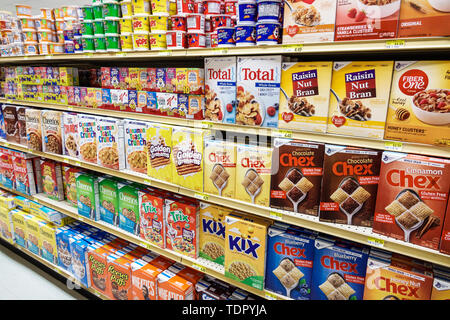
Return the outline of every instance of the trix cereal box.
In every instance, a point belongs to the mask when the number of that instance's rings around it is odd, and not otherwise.
[[[307,1],[288,1],[284,3],[283,36],[283,44],[292,44],[318,42],[328,42],[334,40],[335,21],[336,15],[336,1],[332,0],[309,0]]]
[[[417,0],[411,1],[405,0],[401,0],[400,18],[398,28],[398,38],[413,37],[425,37],[446,36],[450,36],[450,4],[448,1],[430,0]]]
[[[172,141],[172,126],[153,123],[148,128],[146,133],[147,145],[147,174],[151,177],[171,183],[172,181],[173,168]]]
[[[328,111],[329,99],[328,92],[330,88],[332,71],[332,62],[293,62],[291,63],[282,63],[281,84],[280,107],[279,118],[279,127],[282,128],[320,132],[326,132]]]
[[[255,56],[251,57],[237,57],[237,89],[236,98],[237,102],[236,117],[236,124],[269,127],[278,127],[278,118],[281,72],[281,56]]]
[[[434,278],[433,281],[433,285],[430,300],[450,300],[450,274],[448,270],[434,266],[433,267],[433,274]]]
[[[390,90],[393,67],[393,61],[365,61],[363,62],[334,62],[331,89],[328,119],[327,132],[332,133],[379,139],[383,139]]]
[[[373,228],[374,232],[415,244],[437,250],[439,243],[447,204],[450,181],[450,160],[423,156],[385,151],[382,155],[379,190],[384,190],[377,197]]]
[[[396,0],[392,1],[386,0],[344,0],[337,2],[336,17],[335,41],[361,40],[372,39],[396,38],[397,34],[397,30],[401,0]]]
[[[140,237],[161,248],[165,248],[165,231],[164,208],[164,200],[165,196],[155,191],[144,189],[138,191],[140,216]]]
[[[265,282],[265,289],[288,297],[297,300],[309,300],[311,292],[311,282],[313,270],[314,248],[314,242],[317,234],[308,232],[303,229],[283,224],[277,224],[269,227],[267,241],[266,273]]]
[[[372,249],[367,264],[364,294],[364,300],[429,300],[433,282],[433,274],[431,269],[425,265],[418,264],[406,257],[401,257],[391,253]]]
[[[272,153],[272,168],[270,199],[270,207],[302,213],[317,216],[319,211],[320,196],[323,171],[324,145],[319,143],[310,143],[305,141],[276,138],[274,141],[274,149]]]
[[[235,123],[235,119],[236,80],[236,57],[222,57],[220,58],[205,58],[205,100],[206,98],[204,116],[206,120],[228,123]]]
[[[447,204],[447,208],[446,213],[445,220],[444,224],[440,241],[440,252],[447,254],[450,254],[450,205]]]
[[[380,172],[381,152],[374,150],[341,146],[329,145],[325,145],[324,172],[322,184],[322,191],[320,203],[320,210],[319,219],[322,221],[371,227],[373,220],[373,215],[377,194]]]
[[[365,279],[366,275],[367,261],[369,254],[369,248],[345,241],[320,236],[315,241],[315,248],[313,265],[314,267],[314,272],[312,276],[311,295],[311,300],[362,300],[363,298]]]
[[[386,123],[385,139],[389,139],[446,146],[450,146],[450,75],[450,61],[396,61],[395,64],[389,106]]]

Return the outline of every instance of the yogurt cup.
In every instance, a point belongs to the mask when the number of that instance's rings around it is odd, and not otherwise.
[[[60,54],[64,53],[64,44],[58,43],[51,43],[50,46],[50,50],[51,54]]]
[[[281,14],[281,1],[279,0],[261,0],[257,2],[258,21],[270,21],[279,22],[279,21]]]
[[[132,35],[133,39],[133,49],[136,51],[145,51],[150,50],[149,34],[134,34]]]
[[[168,28],[168,14],[166,15],[152,15],[149,17],[150,31],[152,33],[167,32]]]
[[[185,17],[181,15],[175,15],[170,17],[171,25],[171,29],[174,30],[181,31],[185,31],[187,30],[186,23],[186,17]]]
[[[239,1],[235,0],[225,0],[224,3],[224,13],[228,15],[235,16],[236,16],[236,12],[237,2]]]
[[[104,33],[105,33],[103,20],[94,20],[93,24],[94,28],[94,35],[104,35]]]
[[[73,41],[65,41],[64,44],[64,53],[69,54],[71,54],[75,52],[75,45]]]
[[[221,1],[215,0],[207,0],[203,2],[204,4],[204,14],[208,14],[206,15],[213,14],[220,14],[221,12]]]
[[[53,15],[54,13],[55,20],[61,19],[62,21],[64,18],[64,13],[62,8],[54,8],[53,11]]]
[[[152,14],[165,13],[170,13],[170,1],[168,0],[152,0],[150,1],[151,5],[151,10]]]
[[[193,32],[197,32],[204,33],[205,31],[205,15],[203,14],[188,14],[186,18],[186,22],[187,32],[191,33]]]
[[[254,26],[236,26],[235,29],[235,38],[236,46],[251,46],[256,44],[256,27]]]
[[[116,52],[120,51],[120,38],[118,35],[114,36],[109,36],[107,35],[105,36],[106,40],[106,48],[107,52]]]
[[[94,23],[90,21],[83,21],[82,24],[82,31],[81,29],[82,35],[94,35]]]
[[[76,19],[80,18],[78,16],[78,7],[76,6],[65,6],[61,9],[63,9],[64,18]]]
[[[39,43],[38,45],[39,49],[39,53],[42,54],[51,54],[50,43]]]
[[[257,5],[256,1],[252,0],[242,0],[244,1],[239,1],[237,4],[236,12],[237,22],[238,25],[255,25],[257,20]]]
[[[95,20],[94,13],[92,5],[85,5],[81,7],[82,12],[83,16],[83,21],[90,20]]]
[[[95,52],[106,52],[106,37],[101,35],[97,36],[98,35],[94,36],[94,40]]]
[[[145,14],[141,14],[139,15],[135,15],[132,17],[133,33],[138,34],[148,34],[150,30],[149,15]]]
[[[37,43],[38,41],[37,32],[29,31],[25,32],[22,32],[23,37],[24,41],[24,42],[33,43]],[[13,42],[12,40],[11,42]]]
[[[277,22],[267,21],[257,22],[256,29],[256,41],[257,45],[275,45],[279,43],[281,38],[281,24]]]
[[[16,7],[16,15],[18,18],[27,17],[31,17],[32,11],[32,7],[27,5],[17,4]]]
[[[35,23],[35,19],[31,18],[21,18],[19,19],[22,27],[22,31],[36,31]],[[9,29],[7,26],[7,25],[6,21],[1,21],[5,23],[1,23],[1,30]],[[10,28],[10,24],[9,22],[9,26]]]
[[[130,18],[121,18],[119,21],[120,33],[124,35],[131,35],[133,32],[133,26],[132,19]]]
[[[38,31],[37,35],[38,37],[38,42],[41,43],[47,43],[54,42],[55,38],[55,37],[52,32],[46,31]]]
[[[120,46],[122,51],[133,51],[133,37],[130,33],[130,35],[125,35],[121,34],[120,37]]]
[[[53,9],[49,8],[40,8],[40,17],[43,18],[47,19],[54,20]]]
[[[187,36],[187,42],[188,48],[205,48],[206,46],[206,35],[203,33],[189,33],[188,31]]]
[[[55,20],[55,29],[58,33],[58,31],[62,31],[64,30],[65,22],[64,20],[58,19],[59,20]],[[87,21],[87,20],[84,22],[88,22],[92,23],[92,21]]]
[[[185,15],[194,13],[194,0],[178,0],[176,1],[177,5],[177,14],[180,15]]]
[[[39,53],[39,49],[38,44],[26,42],[24,42],[24,47],[23,45],[24,50],[24,54],[27,55],[38,55]]]
[[[166,33],[150,33],[149,35],[149,39],[151,50],[165,50],[167,47],[166,37]]]
[[[94,36],[82,36],[82,40],[83,52],[89,52],[87,53],[95,52],[95,45]]]
[[[206,33],[206,47],[209,47],[214,48],[218,46],[218,38],[217,31],[212,32]]]
[[[188,46],[187,45],[186,31],[173,30],[171,31],[167,31],[166,38],[167,49],[184,49]]]
[[[103,15],[105,20],[114,19],[112,20],[117,19],[121,17],[120,13],[120,9],[121,7],[119,3],[120,2],[110,2],[108,3],[103,3]]]
[[[211,20],[210,18],[211,24],[211,31],[214,31],[221,27],[232,27],[232,19],[230,16],[226,15],[211,15]]]
[[[217,29],[218,47],[234,47],[235,45],[235,28],[233,27],[221,27]]]
[[[204,4],[203,0],[194,0],[194,13],[196,13],[205,14],[204,9]]]
[[[96,3],[92,5],[94,16],[94,20],[103,20],[104,16],[103,15],[103,4],[101,3]]]
[[[105,20],[103,21],[104,25],[104,31],[105,35],[118,36],[120,31],[119,24],[119,19],[114,19],[116,20]]]
[[[124,1],[120,2],[121,10],[122,17],[132,17],[133,15],[133,9],[132,5],[131,0],[129,1]]]
[[[134,15],[139,14],[150,14],[151,12],[150,1],[148,0],[132,0],[133,13]]]
[[[36,29],[39,31],[50,31],[55,30],[54,24],[53,20],[46,19],[44,18],[40,18],[42,19],[38,19],[35,21]]]

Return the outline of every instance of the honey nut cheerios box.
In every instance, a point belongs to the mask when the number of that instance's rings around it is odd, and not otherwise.
[[[284,129],[290,129],[320,132],[326,132],[329,101],[329,91],[331,83],[332,67],[332,62],[283,62],[281,70],[281,87],[279,117],[278,127]]]
[[[395,61],[391,92],[386,122],[385,139],[448,146],[450,146],[450,60],[441,60],[439,61]]]
[[[94,116],[83,114],[78,114],[78,128],[77,130],[79,139],[78,142],[78,155],[80,160],[85,161],[92,163],[97,163],[97,140],[96,135],[98,118]]]
[[[390,91],[393,68],[393,61],[355,61],[351,62],[334,62],[332,75],[327,128],[327,132],[331,133],[370,138],[377,139],[382,139],[384,135],[385,123]]]
[[[149,122],[144,122],[129,120],[125,120],[124,127],[124,131],[126,164],[126,168],[129,170],[141,173],[147,173],[147,142],[146,140],[147,134],[146,132],[149,126]]]
[[[105,117],[99,117],[97,121],[97,130],[96,134],[97,140],[97,164],[103,167],[117,170],[121,170],[126,167],[124,149],[124,124],[123,120]]]
[[[147,149],[147,174],[151,177],[171,183],[172,182],[173,168],[173,161],[172,136],[172,127],[167,125],[152,123],[148,128],[146,133]]]

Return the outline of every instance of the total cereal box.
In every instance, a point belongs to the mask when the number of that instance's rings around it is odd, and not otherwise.
[[[367,264],[364,295],[364,300],[429,300],[431,293],[433,282],[433,276],[432,269],[423,265],[418,264],[407,260],[410,258],[402,257],[397,258],[393,253],[372,249]]]
[[[384,191],[377,195],[373,227],[374,232],[418,245],[437,250],[439,245],[448,197],[450,182],[450,160],[417,155],[385,151],[382,155],[379,189]]]
[[[328,117],[327,133],[331,133],[340,134],[378,139],[382,139],[384,135],[385,123],[390,91],[393,68],[393,61],[357,61],[353,62],[333,62],[333,69]]]
[[[433,287],[432,287],[430,300],[450,300],[450,274],[448,269],[441,268],[433,265],[433,277],[434,275],[433,283]]]
[[[395,61],[392,86],[386,122],[385,139],[449,146],[450,142],[450,61]]]
[[[282,62],[280,106],[279,115],[279,128],[311,131],[318,132],[326,132],[329,101],[329,97],[328,93],[331,85],[332,66],[332,62]]]
[[[235,119],[236,80],[236,57],[221,57],[219,58],[205,58],[205,100],[206,98],[204,116],[206,120],[228,123],[235,123]]]
[[[266,127],[278,127],[278,115],[280,92],[281,70],[281,63],[282,57],[278,55],[276,56],[250,56],[237,58],[237,87],[236,98],[237,102],[236,115],[236,124]]]
[[[334,41],[335,22],[336,14],[336,1],[332,0],[308,0],[306,1],[288,1],[284,3],[283,36],[283,44],[291,44]]]
[[[173,168],[172,131],[172,126],[154,123],[152,123],[148,128],[146,133],[147,147],[147,172],[148,176],[171,183],[172,182]]]
[[[124,139],[124,124],[123,120],[106,117],[99,117],[97,121],[96,135],[97,139],[97,164],[103,167],[117,170],[121,170],[125,168]]]
[[[124,127],[124,131],[126,164],[126,168],[132,171],[143,173],[147,173],[147,142],[146,138],[147,136],[146,132],[149,126],[148,122],[142,122],[130,120],[125,120]]]
[[[369,256],[369,248],[358,244],[338,239],[329,238],[321,236],[315,240],[315,248],[313,264],[314,270],[312,277],[311,296],[311,300],[362,300],[363,298],[368,256]]]
[[[447,204],[447,208],[445,218],[444,224],[440,241],[440,249],[439,247],[440,252],[447,254],[450,254],[450,205]]]
[[[308,232],[304,229],[287,225],[285,224],[278,223],[269,227],[267,241],[266,273],[265,280],[265,289],[296,300],[309,300],[311,292],[311,282],[313,270],[314,248],[314,242],[317,234],[313,232]]]

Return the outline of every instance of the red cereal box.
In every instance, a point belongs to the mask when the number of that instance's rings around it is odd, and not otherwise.
[[[161,273],[157,276],[158,282],[158,300],[194,300],[194,285],[189,281],[179,276],[168,270],[166,270]]]
[[[143,90],[155,92],[156,90],[156,68],[147,68],[147,80],[144,88],[143,89]]]
[[[104,88],[111,88],[111,79],[110,75],[111,69],[110,67],[101,67],[101,87]]]
[[[440,241],[440,252],[447,254],[450,254],[450,204],[447,204],[447,207],[443,229]]]
[[[165,248],[164,215],[163,213],[164,209],[164,195],[144,189],[138,192],[140,213],[140,237],[152,243],[161,248]]]

